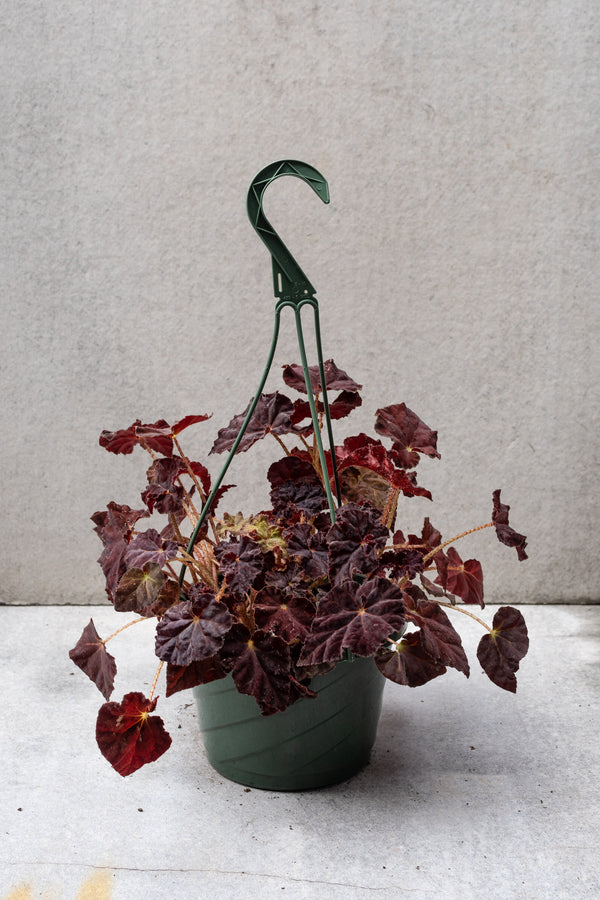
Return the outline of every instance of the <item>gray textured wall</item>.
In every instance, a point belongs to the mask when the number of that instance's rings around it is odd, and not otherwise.
[[[325,353],[365,385],[363,408],[354,415],[355,427],[370,430],[375,408],[403,400],[438,431],[442,462],[424,460],[420,480],[434,491],[435,508],[422,499],[405,502],[401,517],[412,526],[428,513],[446,535],[489,519],[491,489],[501,486],[515,526],[529,535],[530,561],[521,564],[486,533],[458,549],[483,561],[488,600],[515,602],[597,600],[598,250],[598,6],[595,0],[485,0],[398,0],[291,3],[256,0],[113,2],[9,0],[2,5],[0,118],[2,203],[2,393],[3,489],[1,602],[88,603],[104,600],[90,515],[112,499],[138,506],[145,459],[111,457],[96,445],[100,429],[212,410],[215,417],[186,438],[189,451],[202,455],[219,427],[245,406],[260,374],[270,338],[273,306],[268,255],[245,219],[245,193],[254,174],[272,160],[289,157],[310,161],[329,179],[332,202],[327,208],[298,179],[282,179],[268,190],[266,210],[319,290]],[[248,510],[265,499],[260,482],[266,447],[236,460],[232,479],[247,479],[231,506]],[[297,359],[290,320],[276,363]]]

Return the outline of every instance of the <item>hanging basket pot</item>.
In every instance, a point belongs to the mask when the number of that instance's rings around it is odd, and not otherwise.
[[[319,695],[314,699],[300,699],[285,711],[263,717],[254,699],[238,692],[231,676],[194,688],[200,727],[208,760],[215,770],[228,779],[251,787],[276,791],[302,791],[339,783],[355,774],[368,763],[380,716],[385,680],[370,657],[340,661],[331,672],[314,678],[309,686]]]

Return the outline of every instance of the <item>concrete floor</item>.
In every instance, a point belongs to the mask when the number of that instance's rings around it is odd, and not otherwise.
[[[91,614],[103,637],[127,620],[108,607],[0,607],[2,699],[0,814],[0,900],[112,900],[282,898],[438,897],[443,899],[600,898],[598,739],[600,606],[524,607],[532,647],[520,670],[517,696],[500,691],[483,676],[475,657],[479,628],[464,617],[463,638],[473,668],[470,680],[455,672],[416,690],[387,684],[381,723],[370,766],[350,781],[322,791],[290,794],[249,790],[218,777],[205,760],[190,692],[159,700],[158,709],[173,737],[173,746],[160,760],[123,780],[101,757],[94,741],[95,716],[103,698],[67,656]],[[114,699],[131,690],[148,691],[154,672],[152,625],[142,624],[123,633],[113,645],[120,667]]]

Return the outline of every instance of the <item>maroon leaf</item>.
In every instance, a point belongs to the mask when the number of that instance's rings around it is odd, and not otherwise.
[[[219,563],[220,571],[226,578],[229,593],[238,596],[245,594],[252,586],[263,570],[265,563],[265,559],[258,544],[247,536],[243,535],[238,539],[219,543],[215,548],[214,553]]]
[[[482,637],[477,650],[477,657],[482,667],[492,682],[505,690],[515,693],[517,685],[515,673],[519,668],[520,660],[527,654],[529,641],[526,624],[522,615],[518,610],[512,607],[501,607],[494,616],[492,624],[492,631]]]
[[[405,619],[401,591],[398,586],[382,578],[375,578],[359,585],[354,581],[348,580],[332,588],[322,599],[299,660],[300,665],[311,665],[340,659],[346,648],[358,656],[370,656],[376,652],[387,637],[403,628]]]
[[[374,440],[363,433],[351,439],[345,439],[343,447],[336,447],[336,457],[338,461],[338,470],[341,472],[350,466],[354,466],[370,469],[388,482],[391,487],[402,492],[407,496],[423,496],[431,499],[430,492],[416,484],[416,478],[414,473],[409,473],[397,467],[394,453],[386,449],[381,442]]]
[[[321,481],[316,471],[310,462],[293,456],[288,456],[272,464],[268,471],[267,477],[272,487],[270,495],[274,511],[284,517],[291,507],[295,507],[310,515],[316,514],[327,505],[327,497]]]
[[[245,452],[255,443],[270,433],[281,435],[296,431],[291,420],[293,405],[291,400],[278,392],[270,394],[261,394],[260,398],[238,447],[238,452]],[[219,453],[231,450],[237,437],[250,407],[249,403],[244,412],[234,417],[228,425],[219,431],[210,453]]]
[[[484,607],[483,592],[483,576],[480,563],[474,559],[463,562],[455,548],[449,547],[447,555],[441,552],[434,557],[434,561],[438,570],[438,575],[435,580],[435,584],[440,584],[444,589],[461,598],[463,602],[477,604],[482,608]]]
[[[315,615],[315,606],[311,599],[308,591],[298,592],[287,594],[272,588],[263,588],[256,596],[254,604],[254,611],[257,627],[265,631],[270,631],[278,635],[287,643],[304,639],[310,628],[311,623]]]
[[[159,758],[171,746],[171,739],[164,727],[161,717],[148,715],[156,708],[157,698],[149,700],[138,692],[125,694],[121,703],[107,702],[99,710],[96,727],[96,739],[101,752],[119,774],[125,776],[131,774],[142,766]]]
[[[528,558],[525,548],[527,544],[527,540],[525,536],[518,533],[508,525],[508,513],[511,507],[500,502],[500,490],[493,491],[493,507],[492,520],[495,526],[498,539],[507,546],[515,548],[520,561],[524,560]]]
[[[166,686],[166,697],[170,696],[177,692],[192,688],[198,685],[208,683],[225,677],[227,673],[223,667],[218,657],[213,657],[193,662],[185,666],[177,666],[171,663],[167,663]]]
[[[141,425],[141,420],[137,419],[128,429],[121,429],[113,432],[106,430],[102,430],[99,440],[100,446],[115,454],[131,454],[135,446],[140,443],[136,433],[136,427]]]
[[[285,535],[287,542],[288,553],[299,560],[302,569],[307,578],[313,581],[323,578],[328,574],[328,559],[329,549],[323,531],[315,530],[310,523],[299,523],[286,530]]]
[[[243,625],[234,625],[230,632],[220,655],[221,659],[230,666],[238,692],[254,696],[264,715],[285,709],[290,703],[291,656],[289,647],[283,639],[269,632],[259,630],[251,634]]]
[[[398,545],[407,544],[412,547],[417,547],[423,550],[424,554],[428,553],[441,545],[442,539],[441,533],[431,524],[427,516],[424,520],[422,531],[420,536],[409,534],[408,538],[406,541],[401,532],[395,532],[393,539],[394,545]]]
[[[419,631],[407,635],[396,645],[396,649],[383,649],[377,652],[375,659],[376,665],[385,677],[396,683],[413,687],[422,685],[446,672],[446,667],[438,660],[432,658],[422,646]]]
[[[106,511],[100,511],[93,514],[91,518],[95,525],[94,531],[98,534],[105,548],[98,560],[106,578],[106,588],[109,596],[112,601],[120,578],[126,569],[124,556],[133,537],[133,527],[138,519],[149,515],[147,510],[134,510],[127,506],[110,502]]]
[[[144,532],[139,533],[129,544],[124,555],[124,560],[127,566],[141,568],[148,563],[153,563],[161,567],[168,561],[176,557],[178,549],[177,544],[173,541],[163,539],[155,529],[149,529]]]
[[[420,452],[432,457],[440,458],[437,448],[437,432],[432,430],[411,410],[403,403],[377,410],[375,428],[378,433],[391,438],[398,463],[403,468],[412,468],[418,463]]]
[[[335,390],[355,392],[361,390],[362,386],[349,377],[347,373],[337,367],[332,359],[324,361],[324,371],[327,390]],[[298,364],[283,366],[283,380],[290,387],[305,394],[307,393],[303,367]],[[308,366],[310,382],[313,394],[321,393],[319,366]]]
[[[387,569],[390,578],[397,580],[404,578],[412,579],[424,569],[423,555],[420,551],[407,548],[394,548],[396,549],[385,550],[380,557],[380,564],[383,569]]]
[[[114,605],[116,610],[121,612],[131,611],[140,613],[152,605],[157,598],[161,589],[165,583],[166,579],[159,565],[152,563],[148,563],[142,568],[131,568],[124,573],[120,580],[115,594]]]
[[[223,645],[224,637],[231,627],[232,621],[229,611],[224,603],[216,600],[214,593],[202,589],[196,584],[189,592],[190,599],[177,604],[166,611],[156,628],[155,652],[158,657],[177,666],[187,666],[191,663],[213,657]]]
[[[107,701],[112,693],[117,669],[115,659],[106,649],[105,643],[99,637],[92,619],[84,629],[76,645],[70,650],[69,655],[71,659],[95,684]]]
[[[369,507],[349,503],[338,510],[336,522],[331,526],[327,536],[327,542],[329,546],[329,570],[332,581],[338,582],[352,577],[356,571],[368,576],[378,565],[379,550],[384,546],[388,536],[388,530],[381,521],[381,517],[378,511]]]
[[[406,612],[406,618],[412,622],[420,628],[419,635],[422,647],[429,656],[443,665],[452,667],[469,677],[469,664],[459,635],[454,628],[445,612],[437,603],[427,600],[419,588],[412,586],[404,592],[404,601]]]
[[[331,420],[338,420],[347,416],[356,408],[362,405],[362,400],[359,394],[354,391],[342,391],[333,401],[329,403],[329,412]],[[297,399],[294,403],[294,409],[291,420],[297,431],[305,435],[312,433],[313,429],[311,417],[310,403],[306,400]],[[325,412],[324,404],[319,400],[316,404],[317,413],[322,414]],[[307,420],[311,420],[300,428],[296,427]]]
[[[183,486],[175,481],[179,475],[188,470],[179,456],[167,458],[159,458],[154,461],[147,471],[148,485],[141,496],[151,513],[154,509],[163,514],[178,514],[182,512],[183,508],[184,490]]]
[[[100,445],[109,451],[118,454],[131,454],[135,445],[144,444],[154,451],[166,456],[170,456],[172,452],[172,439],[170,435],[170,427],[166,421],[162,419],[153,424],[142,425],[141,420],[137,419],[129,428],[111,432],[106,430],[101,433],[99,441]]]
[[[191,425],[205,421],[211,418],[212,414],[206,414],[204,415],[189,415],[180,420],[172,426],[171,431],[172,435],[176,435]]]

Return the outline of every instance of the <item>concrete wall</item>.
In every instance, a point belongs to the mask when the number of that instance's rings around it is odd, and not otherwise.
[[[156,0],[152,1],[8,0],[2,6],[0,73],[2,338],[1,373],[3,488],[1,601],[7,603],[90,603],[103,601],[103,585],[89,516],[112,499],[138,505],[146,460],[108,456],[96,443],[100,430],[212,410],[214,418],[185,439],[191,453],[204,454],[219,427],[246,405],[262,370],[273,323],[270,258],[245,218],[245,193],[255,173],[270,161],[288,157],[307,160],[329,180],[332,202],[327,208],[296,178],[281,179],[268,190],[265,209],[319,291],[325,352],[365,386],[363,408],[354,415],[354,427],[370,431],[376,407],[403,400],[438,431],[442,462],[425,460],[419,479],[434,492],[435,507],[420,499],[405,502],[401,520],[415,528],[427,513],[446,535],[489,519],[491,490],[501,486],[516,528],[529,534],[530,560],[521,564],[487,532],[458,549],[483,561],[488,600],[510,602],[598,600],[598,396],[598,7],[595,0],[456,0],[399,0],[283,3],[270,0]],[[235,461],[231,478],[248,482],[229,506],[249,510],[266,499],[259,479],[270,454],[261,446]],[[276,365],[297,359],[292,324],[288,319]]]

